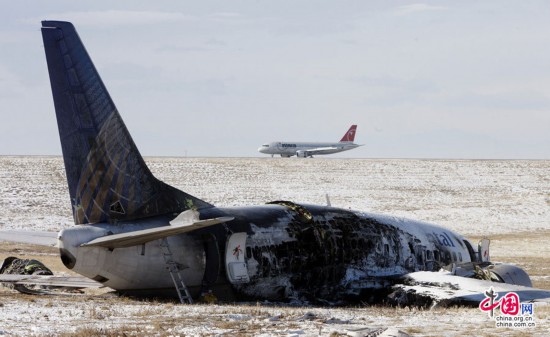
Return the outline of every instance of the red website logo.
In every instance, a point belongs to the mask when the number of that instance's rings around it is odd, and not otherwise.
[[[480,310],[485,311],[490,311],[490,316],[493,317],[495,309],[500,307],[500,312],[505,315],[515,316],[519,313],[519,309],[520,303],[519,296],[514,292],[509,292],[503,297],[497,300],[499,294],[494,292],[492,286],[491,289],[485,292],[485,296],[488,296],[484,300],[480,302],[479,306]]]
[[[517,293],[513,292],[509,292],[500,298],[498,293],[491,288],[485,292],[486,298],[480,302],[479,307],[481,311],[489,313],[489,317],[495,321],[495,327],[522,328],[532,328],[536,327],[534,312],[534,303],[520,303],[520,299]],[[500,309],[500,315],[495,315],[495,309]]]

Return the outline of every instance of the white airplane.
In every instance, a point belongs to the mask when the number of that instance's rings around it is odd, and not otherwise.
[[[518,266],[490,263],[488,240],[482,241],[476,248],[466,239],[454,231],[429,223],[326,206],[300,204],[289,201],[276,201],[257,206],[217,207],[166,184],[155,178],[144,162],[72,24],[58,21],[42,21],[42,32],[65,166],[75,226],[64,229],[59,233],[37,232],[0,232],[0,240],[58,246],[63,265],[84,277],[79,280],[40,275],[0,275],[0,282],[84,287],[101,284],[124,294],[151,296],[167,295],[178,296],[181,302],[191,302],[205,292],[210,292],[220,300],[296,300],[328,304],[386,301],[387,295],[395,291],[413,291],[405,287],[415,286],[414,292],[430,294],[439,278],[444,289],[433,296],[438,302],[442,293],[446,301],[476,301],[489,284],[520,292],[522,300],[548,301],[550,291],[533,289],[528,275]],[[438,273],[446,265],[452,272]]]
[[[278,141],[267,144],[263,144],[258,150],[260,152],[266,154],[271,154],[272,158],[276,154],[282,157],[291,157],[295,155],[302,158],[311,157],[314,155],[321,155],[337,153],[353,149],[363,145],[353,144],[356,132],[357,125],[352,125],[340,141],[336,143],[332,142],[327,142],[323,143],[319,142],[280,142]]]

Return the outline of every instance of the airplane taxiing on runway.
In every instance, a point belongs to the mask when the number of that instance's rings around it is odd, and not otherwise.
[[[533,289],[526,273],[517,266],[490,263],[487,240],[475,248],[468,240],[451,230],[428,223],[325,206],[300,204],[289,201],[275,201],[264,205],[237,207],[217,207],[166,184],[155,178],[144,162],[73,25],[69,22],[42,21],[42,32],[75,225],[58,233],[1,232],[0,239],[58,246],[63,264],[69,269],[101,284],[124,294],[151,296],[165,295],[178,296],[182,302],[190,302],[202,292],[211,292],[219,299],[299,300],[326,303],[346,303],[383,297],[402,283],[418,274],[425,278],[425,272],[430,275],[425,289],[433,289],[441,267],[453,265],[452,282],[468,279],[467,289],[449,288],[442,293],[448,298],[471,299],[482,296],[487,285],[512,288],[525,299],[550,299],[550,291]],[[458,276],[472,273],[458,271],[470,270],[499,282],[492,282]],[[50,280],[51,285],[56,285],[54,276],[36,276],[35,280]],[[19,282],[14,278],[0,276],[0,282]],[[442,287],[452,281],[445,279]],[[74,281],[76,287],[85,284]],[[474,287],[472,281],[482,282]]]
[[[282,157],[291,157],[295,155],[302,158],[312,157],[314,155],[321,155],[332,154],[354,149],[363,145],[353,144],[357,128],[357,125],[352,125],[339,142],[336,143],[332,142],[289,142],[277,141],[262,145],[258,150],[260,153],[269,154],[273,157],[275,155],[279,155]]]

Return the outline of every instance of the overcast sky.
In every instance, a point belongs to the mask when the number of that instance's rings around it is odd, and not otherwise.
[[[366,158],[519,158],[550,159],[550,1],[260,1],[89,1],[0,1],[0,110],[0,155],[59,155],[61,151],[40,31],[40,20],[64,20],[73,22],[142,154],[146,156],[265,156],[256,151],[262,143],[278,140],[297,141],[338,141],[351,124],[359,124],[355,142],[366,146],[335,156]]]

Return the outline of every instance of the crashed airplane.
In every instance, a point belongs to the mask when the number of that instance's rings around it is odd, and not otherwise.
[[[75,225],[56,234],[39,233],[39,240],[33,240],[33,233],[2,233],[0,239],[57,245],[63,264],[71,270],[123,294],[150,296],[171,295],[190,303],[202,293],[212,293],[217,299],[238,300],[255,299],[335,304],[384,301],[391,292],[398,302],[413,292],[440,300],[444,297],[461,301],[478,301],[488,287],[511,289],[521,294],[523,300],[550,299],[550,291],[533,289],[527,274],[518,266],[490,263],[487,239],[475,246],[462,236],[448,229],[428,223],[325,206],[300,204],[289,201],[275,201],[264,205],[243,207],[217,207],[166,184],[154,177],[144,162],[72,24],[68,22],[43,21],[42,32]],[[441,278],[442,293],[432,291]],[[437,272],[447,265],[449,272]],[[462,280],[469,280],[465,287],[460,286]],[[75,281],[77,287],[83,284]]]

